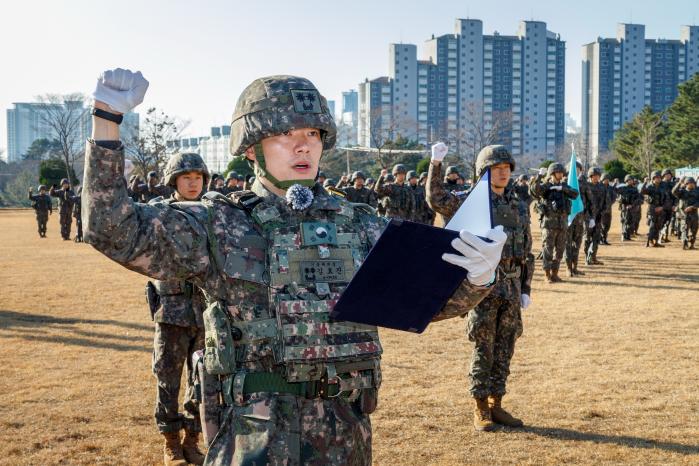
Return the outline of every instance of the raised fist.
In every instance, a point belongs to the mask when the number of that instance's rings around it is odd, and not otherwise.
[[[127,69],[116,68],[116,69],[104,71],[98,78],[95,90],[92,95],[96,101],[104,102],[113,110],[120,113],[126,113],[134,108],[142,102],[149,84],[147,80],[143,77],[140,71],[134,72]]]
[[[380,176],[385,177],[388,175],[388,170],[384,168],[384,169],[381,170]]]
[[[447,154],[448,150],[448,146],[442,142],[438,142],[431,147],[431,160],[435,161],[440,162],[444,159]]]

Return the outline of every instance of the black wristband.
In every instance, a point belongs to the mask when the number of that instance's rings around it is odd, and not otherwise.
[[[96,117],[111,121],[117,124],[121,124],[123,120],[123,115],[119,115],[102,110],[98,108],[93,108],[92,113]]]

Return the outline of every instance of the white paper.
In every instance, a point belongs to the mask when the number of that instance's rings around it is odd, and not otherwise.
[[[476,185],[471,191],[466,199],[446,226],[446,228],[455,231],[466,230],[476,235],[485,237],[488,232],[491,228],[490,197],[490,172],[488,169]]]

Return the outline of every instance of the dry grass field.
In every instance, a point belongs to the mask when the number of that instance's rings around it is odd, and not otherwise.
[[[524,331],[514,356],[506,406],[524,419],[527,427],[490,433],[474,433],[465,375],[470,354],[462,318],[434,324],[422,336],[383,330],[384,380],[378,412],[374,416],[374,462],[379,465],[420,464],[699,464],[699,251],[682,251],[677,240],[664,249],[646,249],[642,240],[620,244],[616,218],[610,245],[599,247],[604,266],[582,268],[588,275],[556,285],[546,285],[539,269],[533,284],[533,305],[524,312]],[[89,246],[60,240],[57,214],[50,218],[47,240],[38,238],[32,211],[0,211],[0,464],[19,465],[80,464],[158,464],[161,459],[160,443],[152,418],[154,380],[150,372],[152,327],[144,301],[143,288],[146,279],[109,261]],[[535,245],[540,244],[535,226]]]

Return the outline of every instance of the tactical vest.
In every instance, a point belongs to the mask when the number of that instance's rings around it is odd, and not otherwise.
[[[249,191],[242,191],[230,195],[230,202],[244,210],[253,221],[259,236],[242,237],[241,244],[265,251],[265,255],[252,262],[233,251],[223,258],[218,250],[212,253],[225,276],[234,278],[248,268],[268,289],[269,318],[234,320],[227,310],[229,305],[244,306],[244,303],[226,303],[225,292],[216,297],[207,295],[208,306],[204,314],[206,336],[204,362],[208,374],[222,375],[224,400],[231,392],[234,400],[240,401],[243,394],[253,391],[282,392],[308,396],[308,388],[313,381],[336,385],[338,393],[357,398],[364,389],[376,389],[380,384],[379,360],[382,352],[377,327],[332,319],[329,314],[368,252],[369,246],[354,211],[358,207],[342,201],[340,212],[321,211],[324,215],[311,219],[297,215],[282,215],[276,205],[264,201]],[[275,364],[273,372],[248,373],[240,364],[242,352],[250,351],[246,346],[264,341],[271,350]],[[208,230],[210,247],[217,248],[211,223]],[[213,201],[206,198],[202,200],[212,216]],[[320,392],[311,390],[315,396],[324,396],[321,387]]]
[[[494,225],[502,225],[507,235],[507,240],[502,252],[501,261],[505,260],[512,259],[520,263],[524,261],[526,253],[525,245],[526,235],[526,225],[524,224],[520,215],[519,201],[514,198],[510,198],[513,193],[505,194],[505,199],[511,199],[507,204],[497,204],[493,210],[493,219]]]

